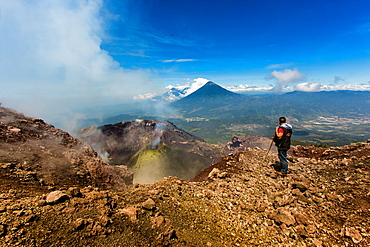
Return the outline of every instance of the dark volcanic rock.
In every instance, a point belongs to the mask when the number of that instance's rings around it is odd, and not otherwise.
[[[228,150],[232,151],[235,153],[241,151],[242,151],[247,148],[257,148],[264,149],[268,150],[270,147],[270,151],[275,152],[277,152],[277,148],[272,144],[271,146],[272,139],[260,136],[248,135],[244,135],[246,136],[233,136],[232,139],[227,145]]]

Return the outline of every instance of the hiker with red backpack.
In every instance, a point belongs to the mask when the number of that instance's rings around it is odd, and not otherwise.
[[[290,148],[290,141],[292,133],[292,127],[290,124],[286,123],[286,118],[284,117],[280,117],[279,120],[279,126],[277,126],[275,130],[275,134],[273,138],[273,140],[278,150],[278,155],[280,162],[281,167],[280,169],[275,172],[279,175],[286,176],[288,172],[288,164],[287,153]]]

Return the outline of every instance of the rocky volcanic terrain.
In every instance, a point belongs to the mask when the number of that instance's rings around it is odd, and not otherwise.
[[[271,150],[269,151],[277,152],[277,147],[276,149],[275,145],[271,145],[273,140],[265,137],[252,135],[246,135],[244,136],[233,136],[231,141],[227,143],[226,148],[234,153],[245,150],[247,148],[253,148]]]
[[[132,180],[133,174],[129,172],[125,166],[112,166],[104,162],[98,158],[96,152],[86,143],[69,135],[68,133],[56,128],[40,119],[33,119],[6,108],[0,107],[0,162],[4,170],[2,171],[10,171],[9,176],[25,182],[36,181],[43,185],[56,186],[83,185],[95,185],[107,188],[125,189],[132,184]]]
[[[100,127],[91,126],[78,131],[78,135],[97,150],[100,155],[104,160],[112,165],[126,165],[134,174],[134,182],[139,183],[152,183],[168,176],[175,176],[181,179],[189,180],[211,164],[220,161],[222,156],[240,151],[246,148],[252,147],[268,149],[272,139],[259,136],[233,136],[231,141],[225,145],[216,145],[207,143],[202,139],[190,134],[183,130],[178,128],[170,122],[161,120],[136,120],[100,126]],[[277,151],[273,145],[272,151]]]
[[[38,119],[30,119],[16,113],[12,119],[8,110],[1,108],[0,143],[1,147],[0,168],[0,246],[286,246],[370,246],[370,188],[369,184],[370,162],[370,144],[362,143],[328,149],[296,146],[290,152],[290,174],[285,177],[276,176],[273,168],[277,160],[276,153],[270,152],[265,159],[267,151],[259,148],[249,148],[223,157],[222,161],[214,164],[189,181],[181,180],[175,177],[168,177],[152,184],[125,185],[125,190],[118,191],[118,186],[110,186],[126,179],[129,175],[122,172],[114,177],[110,166],[97,158],[95,153],[83,142],[73,138]],[[78,152],[79,161],[69,158],[69,152]],[[91,169],[87,162],[99,163],[96,169]],[[32,160],[34,152],[41,158]],[[97,170],[109,175],[98,175]],[[67,168],[60,171],[59,166]],[[57,163],[64,158],[64,162]]]
[[[79,137],[83,139],[97,150],[102,158],[103,158],[112,165],[126,165],[134,174],[134,182],[143,183],[152,183],[159,180],[167,176],[175,176],[186,180],[190,179],[212,163],[220,161],[222,156],[230,152],[225,146],[208,144],[205,141],[178,128],[170,122],[161,120],[137,120],[106,125],[98,127],[92,126],[83,129],[79,131]]]
[[[134,154],[144,147],[150,144],[153,149],[161,142],[174,146],[180,146],[190,152],[198,152],[210,156],[212,150],[202,150],[199,146],[203,144],[208,147],[213,145],[204,142],[204,140],[188,133],[178,128],[169,122],[161,120],[135,120],[137,121],[120,122],[120,123],[105,125],[99,127],[91,126],[83,129],[79,131],[78,136],[97,149],[100,154],[108,156],[108,160],[113,164],[122,164],[128,162]]]

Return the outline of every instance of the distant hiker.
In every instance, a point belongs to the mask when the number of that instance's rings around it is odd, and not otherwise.
[[[275,130],[275,134],[273,138],[273,140],[275,144],[278,149],[278,155],[280,162],[280,166],[281,164],[280,170],[277,170],[277,174],[282,175],[287,175],[288,171],[288,165],[287,152],[290,148],[290,141],[292,133],[292,127],[290,124],[286,123],[286,118],[284,117],[280,117],[279,120],[279,126],[277,126]]]

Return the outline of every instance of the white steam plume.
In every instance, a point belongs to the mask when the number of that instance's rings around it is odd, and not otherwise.
[[[154,131],[154,139],[152,143],[151,144],[152,148],[154,148],[159,144],[161,140],[161,136],[162,136],[164,131],[165,131],[167,126],[166,125],[164,122],[157,122]]]
[[[44,118],[47,122],[61,116],[67,116],[71,108],[77,108],[121,102],[141,93],[143,89],[147,90],[151,85],[151,73],[147,71],[123,69],[101,46],[105,35],[104,31],[105,17],[101,15],[105,12],[102,0],[85,0],[81,1],[69,0],[58,1],[46,0],[31,1],[27,0],[0,0],[1,15],[0,24],[0,75],[0,98],[6,107],[10,107],[31,116]]]

